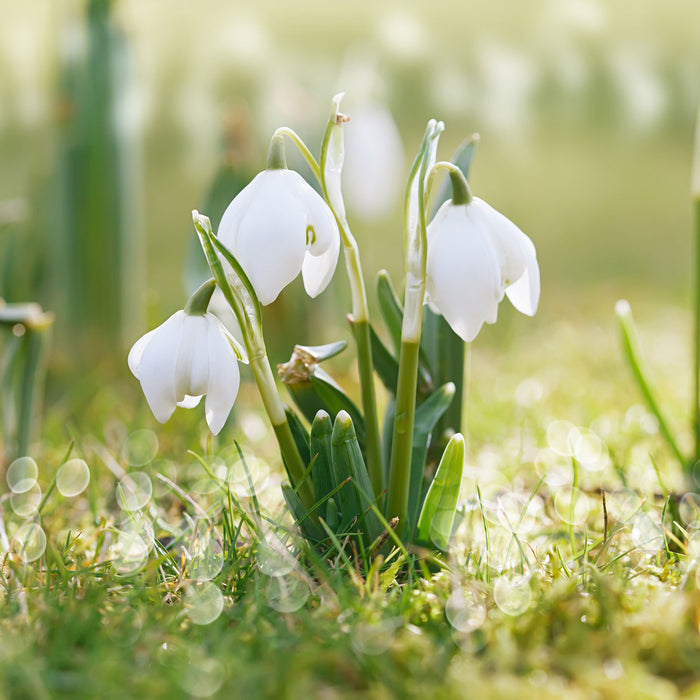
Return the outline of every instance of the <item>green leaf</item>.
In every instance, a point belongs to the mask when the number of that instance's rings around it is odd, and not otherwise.
[[[324,411],[319,411],[313,421],[310,436],[310,454],[313,461],[312,472],[312,478],[315,496],[317,503],[333,491],[336,485],[333,471],[331,438],[332,434],[332,422],[328,413]],[[318,510],[318,515],[328,522],[327,514],[329,503],[320,503]]]
[[[308,465],[311,459],[309,443],[309,434],[296,413],[289,408],[285,408],[285,413],[296,445],[304,465]],[[291,483],[295,483],[288,470],[287,473]],[[298,488],[298,483],[294,485]]]
[[[234,166],[228,162],[223,162],[213,180],[207,193],[201,210],[207,213],[210,219],[213,231],[217,231],[224,212],[230,203],[251,180],[253,175],[241,169],[237,162]],[[211,275],[206,259],[196,239],[190,237],[185,262],[185,270],[184,275],[186,288],[193,291]]]
[[[398,378],[398,361],[386,347],[377,334],[373,327],[370,324],[370,339],[374,369],[387,390],[395,395]]]
[[[395,353],[399,353],[401,346],[401,331],[403,319],[403,307],[393,287],[389,274],[386,270],[380,270],[377,277],[377,295],[379,303],[379,307],[391,338],[394,345]]]
[[[435,546],[444,552],[447,548],[454,521],[460,490],[463,471],[464,453],[464,438],[459,432],[451,438],[444,452],[436,473],[424,501],[417,524],[416,541],[422,544]]]
[[[296,346],[289,361],[278,366],[278,376],[287,388],[294,401],[305,418],[312,424],[319,411],[326,411],[333,421],[340,410],[345,410],[350,414],[355,425],[359,441],[363,449],[365,445],[365,428],[363,416],[357,406],[327,372],[318,365],[320,361],[341,351],[346,345],[345,341],[328,345],[315,347]]]
[[[370,511],[375,499],[370,480],[350,415],[342,410],[335,419],[332,436],[332,456],[334,473],[338,484],[350,477],[350,481],[339,490],[342,521],[346,527],[356,518],[365,537],[365,543],[371,543],[381,532],[381,527],[375,515]]]
[[[324,371],[320,370],[314,373],[311,378],[312,385],[320,398],[328,408],[328,413],[335,419],[341,411],[347,412],[350,416],[355,427],[355,431],[360,445],[364,451],[366,433],[365,428],[364,419],[359,409],[356,405],[330,377]]]
[[[416,522],[423,492],[423,477],[426,464],[426,457],[431,434],[437,422],[447,409],[454,398],[455,390],[454,384],[448,383],[439,388],[417,407],[415,415],[411,461],[411,470],[409,486],[408,519],[408,533],[412,532]]]
[[[310,517],[310,513],[306,508],[295,490],[287,483],[283,483],[281,487],[282,493],[288,508],[295,520],[295,522],[307,539],[313,542],[321,541],[324,537],[324,533],[320,526]]]

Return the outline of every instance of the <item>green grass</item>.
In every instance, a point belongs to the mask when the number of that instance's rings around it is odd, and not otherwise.
[[[45,501],[38,521],[48,537],[45,555],[27,563],[14,551],[4,554],[0,584],[0,695],[4,697],[395,697],[654,698],[695,697],[698,691],[700,582],[697,506],[687,498],[680,511],[691,540],[681,548],[670,539],[671,524],[651,458],[660,468],[665,488],[678,490],[681,474],[644,408],[621,358],[611,311],[609,320],[540,318],[532,324],[509,315],[478,339],[471,356],[471,388],[468,406],[468,467],[462,494],[464,507],[450,554],[440,564],[418,551],[407,569],[401,553],[387,554],[369,572],[354,565],[352,553],[330,549],[325,560],[306,548],[283,511],[278,484],[278,460],[260,423],[255,394],[244,386],[235,423],[215,442],[205,436],[198,411],[178,411],[166,427],[155,424],[133,380],[101,370],[102,392],[88,391],[89,375],[71,393],[52,385],[43,440],[33,448]],[[685,420],[687,405],[683,366],[658,362],[686,342],[686,313],[663,305],[636,316],[674,424]],[[574,478],[573,460],[554,451],[563,448],[554,420],[593,430],[605,443],[603,468],[586,463],[585,443],[577,443],[577,506],[566,496]],[[73,438],[71,456],[87,460],[91,483],[85,493],[69,499],[50,486]],[[135,504],[141,491],[115,488],[123,473],[149,475],[154,494],[141,510],[124,510],[119,501]],[[23,521],[3,498],[3,522],[10,541]],[[257,497],[251,498],[247,474],[230,447],[234,438],[242,443]],[[157,539],[144,560],[124,533],[135,532],[149,545],[151,527]],[[232,491],[207,472],[229,479]]]

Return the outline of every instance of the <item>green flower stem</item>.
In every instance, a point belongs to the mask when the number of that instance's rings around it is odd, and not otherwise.
[[[452,163],[445,161],[440,161],[433,166],[429,176],[431,180],[440,170],[445,170],[449,173],[452,193],[451,200],[454,205],[462,205],[469,204],[473,198],[467,181],[461,169]]]
[[[397,385],[393,438],[389,471],[389,482],[386,513],[389,518],[398,517],[397,534],[401,534],[407,520],[410,484],[411,457],[413,446],[413,430],[415,421],[417,376],[419,361],[423,306],[425,297],[426,262],[427,254],[425,199],[425,185],[431,149],[445,126],[431,119],[427,126],[420,150],[412,167],[404,206],[406,227],[406,269],[407,273],[399,361],[399,373]],[[417,205],[416,220],[410,215],[412,203]],[[412,198],[413,184],[417,180],[417,200]]]
[[[287,127],[280,127],[273,133],[272,141],[277,137],[281,138],[286,136],[294,143],[301,153],[319,184],[322,184],[322,179],[320,167],[313,155],[300,137],[291,129]]]
[[[292,435],[268,359],[263,335],[259,304],[249,280],[235,258],[213,234],[209,219],[194,210],[193,221],[212,273],[239,323],[250,365],[267,414],[275,432],[283,459],[303,503],[309,510],[315,504],[310,480],[303,478],[306,468]],[[224,256],[232,268],[230,276],[226,275],[216,249]]]
[[[416,379],[419,360],[420,342],[403,342],[401,346],[392,449],[386,513],[389,518],[398,517],[397,533],[400,534],[407,519],[410,477],[410,468],[413,443],[413,432],[415,415]]]
[[[185,306],[184,311],[189,315],[205,315],[212,296],[216,288],[216,280],[212,278],[202,284],[192,295]]]
[[[381,494],[384,488],[378,414],[373,376],[374,370],[371,351],[370,326],[368,319],[363,321],[354,323],[353,330],[357,348],[359,373],[366,434],[366,445],[367,469],[375,496]]]
[[[342,94],[334,98],[331,112],[322,142],[319,178],[325,198],[338,224],[351,291],[354,332],[358,356],[358,368],[366,434],[366,465],[375,495],[379,495],[384,489],[379,424],[374,381],[374,368],[370,342],[370,329],[367,296],[360,259],[359,248],[347,221],[340,186],[340,174],[344,157],[343,124],[349,119],[338,111]]]
[[[694,199],[695,256],[695,297],[694,352],[694,399],[693,408],[695,445],[694,460],[700,460],[700,192],[698,192]]]
[[[629,304],[626,300],[619,300],[616,305],[615,310],[619,320],[624,351],[637,382],[650,410],[656,417],[659,423],[660,432],[664,437],[683,469],[687,469],[688,465],[686,460],[682,454],[657,401],[647,377],[647,372],[642,364],[636,328]]]
[[[299,495],[306,508],[310,509],[315,503],[313,491],[310,480],[304,477],[307,468],[300,455],[287,420],[284,408],[279,396],[267,355],[250,360],[250,366],[263,401],[263,405],[270,420],[287,468]]]

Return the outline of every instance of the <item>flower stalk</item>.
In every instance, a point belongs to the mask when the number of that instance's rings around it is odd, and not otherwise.
[[[347,272],[351,288],[353,332],[357,349],[361,394],[366,430],[366,451],[367,467],[374,492],[378,496],[384,489],[381,455],[381,443],[378,413],[374,383],[374,369],[371,347],[370,327],[367,296],[358,246],[347,221],[340,183],[341,174],[344,157],[343,124],[349,119],[338,110],[343,93],[334,97],[331,113],[322,142],[319,180],[326,199],[336,219],[341,238]]]
[[[695,242],[695,267],[694,331],[693,345],[694,349],[694,388],[693,403],[694,451],[694,461],[700,460],[700,109],[697,118],[691,180],[691,196],[693,204],[693,211]]]
[[[389,472],[389,483],[387,501],[387,516],[399,518],[397,532],[401,532],[407,519],[409,495],[411,458],[413,443],[413,431],[415,418],[416,388],[422,320],[422,312],[425,296],[426,262],[427,254],[425,200],[425,188],[427,176],[437,145],[437,139],[445,126],[432,120],[428,123],[421,147],[410,173],[405,203],[406,249],[406,267],[407,277],[404,304],[393,438]]]
[[[241,329],[250,365],[267,414],[276,436],[285,465],[303,503],[309,509],[314,505],[314,495],[310,481],[304,478],[306,467],[294,440],[274,379],[267,354],[262,329],[260,306],[249,280],[235,259],[220,241],[213,235],[209,219],[194,210],[192,219],[215,280],[235,314]],[[226,276],[218,251],[232,267],[234,274]]]

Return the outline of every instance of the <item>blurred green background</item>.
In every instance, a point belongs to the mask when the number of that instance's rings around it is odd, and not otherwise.
[[[135,249],[146,272],[143,285],[137,263],[132,271],[141,328],[127,331],[125,343],[184,304],[183,265],[192,230],[190,212],[202,204],[226,155],[250,175],[263,167],[268,138],[278,125],[296,129],[316,153],[332,95],[345,88],[349,112],[353,94],[369,94],[392,110],[405,148],[405,174],[427,119],[434,116],[447,124],[439,155],[447,159],[465,136],[479,131],[482,140],[472,171],[472,191],[514,220],[536,242],[542,273],[542,316],[587,312],[611,317],[614,300],[688,303],[692,253],[689,184],[694,125],[700,91],[700,4],[693,0],[652,1],[552,0],[473,2],[327,2],[301,0],[291,3],[164,0],[115,0],[110,13],[128,48],[128,78],[120,89],[114,127],[131,138],[133,161],[128,183],[137,202],[130,228],[138,237]],[[42,0],[0,1],[0,202],[25,200],[28,220],[40,229],[55,213],[32,193],[56,171],[65,133],[60,127],[67,106],[61,98],[61,76],[67,61],[86,44],[85,3]],[[369,223],[349,212],[369,281],[384,266],[400,284],[402,267],[400,206],[397,201],[389,215]],[[350,307],[345,277],[338,274],[326,301],[313,302],[310,313],[337,300],[344,311]],[[62,320],[61,297],[37,289],[36,296]],[[15,250],[11,264],[21,270],[31,264]],[[326,341],[325,331],[306,341]],[[64,264],[49,256],[44,265]]]

